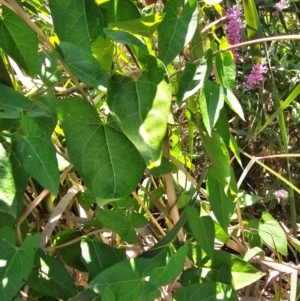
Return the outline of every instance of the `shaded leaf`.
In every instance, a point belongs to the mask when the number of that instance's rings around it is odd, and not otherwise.
[[[26,282],[28,286],[36,291],[48,296],[50,296],[65,299],[69,298],[75,295],[77,291],[73,280],[68,272],[62,264],[58,260],[51,257],[47,255],[39,248],[36,253],[35,263],[35,267],[32,271]]]
[[[34,119],[24,114],[21,119],[21,131],[17,132],[12,135],[12,149],[18,159],[21,163],[23,169],[30,175],[36,179],[39,184],[49,190],[52,194],[57,195],[59,184],[59,173],[57,161],[54,148],[52,144],[51,139],[38,125]]]
[[[214,248],[214,242],[215,234],[214,223],[211,217],[209,216],[200,216],[199,212],[198,214],[196,210],[196,209],[190,206],[186,206],[186,213],[188,218],[189,224],[194,235],[198,245],[203,248],[205,252],[209,257],[213,256]]]
[[[131,21],[133,20],[141,17],[140,13],[137,7],[132,1],[128,0],[120,0],[116,1],[107,1],[101,4],[100,6],[106,9],[107,13],[107,19],[108,23],[127,21]]]
[[[216,54],[216,76],[219,80],[223,87],[231,90],[233,89],[235,85],[236,71],[236,67],[230,51],[226,51],[221,53],[220,52]]]
[[[173,296],[173,301],[195,301],[193,300],[202,301],[213,301],[217,300],[236,301],[238,300],[235,291],[233,287],[222,283],[214,282],[210,282],[206,283],[202,283],[192,284],[183,288],[178,290]]]
[[[0,229],[0,277],[1,281],[0,286],[0,300],[10,301],[24,284],[30,273],[33,267],[35,255],[37,249],[39,245],[40,239],[40,235],[27,236],[23,243],[21,247],[16,247],[16,235],[15,231],[7,227],[5,227]]]
[[[162,144],[165,134],[167,126],[167,118],[171,100],[171,90],[164,66],[152,56],[145,56],[144,60],[147,71],[144,71],[140,77],[136,81],[128,77],[117,75],[112,76],[109,81],[107,94],[107,102],[113,117],[123,132],[132,142],[136,147],[142,156],[147,166],[151,168],[160,165],[162,150]]]
[[[97,275],[101,272],[117,263],[122,261],[126,259],[126,254],[124,249],[117,249],[113,247],[98,240],[92,239],[88,237],[83,237],[81,242],[82,260],[88,270],[89,274],[89,282]]]
[[[99,209],[97,212],[97,217],[104,227],[106,227],[112,230],[120,235],[122,239],[129,243],[133,243],[137,241],[137,236],[134,228],[139,228],[143,227],[147,225],[147,219],[141,214],[133,212],[127,212],[118,208],[113,210],[109,210]]]
[[[224,105],[224,91],[223,87],[218,84],[214,83],[210,81],[206,81],[202,90],[198,101],[201,113],[205,127],[210,137],[214,127],[217,122],[220,115],[220,112]]]
[[[161,295],[159,291],[151,282],[145,280],[157,266],[152,260],[141,258],[136,258],[134,259],[126,260],[116,264],[110,268],[106,269],[92,280],[88,285],[88,287],[101,296],[105,289],[109,288],[113,293],[116,300],[128,301],[137,300],[153,300]]]
[[[287,239],[284,231],[277,220],[273,218],[271,214],[267,212],[263,212],[262,214],[262,218],[264,222],[265,223],[259,223],[259,235],[265,243],[274,249],[275,249],[281,254],[285,256],[287,255]]]
[[[16,14],[10,9],[4,5],[1,6],[2,12],[0,20],[0,47],[10,56],[29,74],[34,78],[36,71],[36,62],[38,54],[38,39],[37,35],[28,24],[24,21]]]
[[[95,196],[101,199],[117,199],[128,196],[134,189],[142,176],[144,169],[144,164],[138,152],[132,143],[118,130],[107,124],[105,125],[101,124],[97,111],[88,103],[83,99],[74,97],[60,102],[58,106],[58,115],[65,134],[68,151],[70,158],[82,177],[87,187],[91,189]]]
[[[227,232],[227,228],[231,220],[231,217],[234,211],[235,205],[234,201],[234,197],[229,194],[225,195],[224,188],[219,178],[220,176],[217,169],[215,167],[211,167],[208,172],[207,179],[207,190],[208,198],[212,208],[214,214],[224,231]]]
[[[72,43],[66,42],[61,42],[59,46],[63,54],[65,62],[72,73],[80,80],[89,86],[96,88],[100,88],[101,89],[106,88],[108,80],[108,75],[101,67],[98,62],[93,56],[92,54],[84,50]]]
[[[184,69],[182,74],[179,79],[178,85],[177,100],[179,104],[181,103],[189,97],[195,94],[203,86],[205,81],[209,78],[211,72],[212,66],[212,50],[208,50],[204,59],[203,57],[198,65],[191,62],[187,62]]]
[[[23,111],[27,110],[31,117],[45,116],[47,114],[43,110],[34,103],[20,93],[9,87],[5,85],[0,84],[0,118],[19,118],[23,115]]]
[[[156,268],[151,274],[149,282],[150,281],[151,282],[157,287],[163,286],[168,284],[175,280],[178,275],[180,274],[183,269],[185,263],[185,259],[187,255],[188,249],[188,247],[189,246],[185,245],[178,249],[176,253],[171,255],[168,261],[165,266]]]
[[[106,25],[104,11],[92,0],[50,0],[49,4],[55,30],[60,41],[70,42],[78,46],[87,51],[90,51],[91,45],[91,41],[95,40],[99,35],[103,34],[102,28]]]
[[[184,46],[188,44],[192,38],[196,29],[197,25],[197,0],[189,0],[184,4],[185,1],[179,0],[172,0],[167,2],[164,8],[164,11],[166,14],[163,20],[158,27],[158,39],[159,59],[161,59],[165,65],[169,64],[178,54],[179,52],[183,50]]]
[[[202,301],[213,301],[217,300],[236,301],[238,300],[235,291],[232,286],[227,285],[222,283],[212,282],[206,283],[192,284],[176,291],[173,297],[173,301],[195,301],[193,300]]]

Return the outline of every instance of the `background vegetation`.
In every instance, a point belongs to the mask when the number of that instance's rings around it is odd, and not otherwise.
[[[0,296],[1,300],[143,301],[150,300],[298,300],[298,254],[300,243],[298,239],[299,175],[300,65],[299,36],[300,8],[295,0],[281,2],[245,0],[238,2],[215,0],[171,0],[167,1],[95,0],[0,0]]]

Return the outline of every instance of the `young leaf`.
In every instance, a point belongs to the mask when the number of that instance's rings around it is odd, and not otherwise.
[[[287,239],[284,231],[281,227],[277,220],[275,220],[272,216],[272,215],[267,212],[263,212],[262,217],[264,223],[259,223],[259,234],[263,241],[268,245],[274,249],[275,249],[280,253],[285,256],[287,255]]]
[[[55,30],[60,41],[72,42],[74,44],[89,52],[91,48],[91,41],[96,40],[99,35],[103,35],[103,29],[105,25],[105,19],[103,10],[92,0],[50,0],[49,4]]]
[[[134,259],[126,260],[116,264],[102,272],[97,276],[88,284],[88,288],[93,290],[93,291],[101,296],[105,289],[109,288],[113,292],[115,300],[129,301],[136,300],[154,300],[160,296],[159,290],[150,282],[145,280],[157,266],[152,260],[141,258],[136,258]]]
[[[164,66],[152,56],[145,56],[144,59],[147,70],[143,72],[141,76],[136,81],[128,77],[118,75],[114,75],[109,79],[107,94],[107,102],[113,117],[123,132],[132,142],[136,147],[142,156],[146,165],[150,168],[160,165],[162,150],[162,144],[165,134],[167,126],[167,118],[171,100],[171,90]]]
[[[118,249],[113,247],[98,240],[92,239],[88,237],[83,237],[81,242],[82,260],[88,270],[89,274],[89,282],[96,276],[101,272],[117,263],[122,261],[126,259],[126,254],[124,249]]]
[[[45,116],[46,114],[41,108],[37,106],[31,101],[20,93],[9,87],[5,85],[0,84],[0,118],[16,119],[21,117],[23,115],[23,111],[30,109],[29,113],[31,117]]]
[[[180,248],[179,248],[175,254],[172,254],[167,263],[166,266],[156,268],[151,274],[150,279],[149,281],[153,283],[154,286],[158,287],[166,285],[173,281],[180,274],[183,269],[188,250],[188,247],[189,246],[185,245]]]
[[[0,299],[5,301],[12,300],[15,295],[24,284],[30,273],[33,267],[34,262],[35,254],[40,242],[40,235],[27,236],[21,247],[16,247],[16,235],[15,231],[7,227],[0,228],[0,279],[1,279],[0,286]]]
[[[169,64],[188,43],[189,43],[193,36],[197,26],[197,0],[188,0],[184,5],[184,1],[180,0],[171,0],[166,3],[164,10],[166,14],[163,20],[158,27],[158,39],[159,59],[161,59],[165,65]]]
[[[38,55],[38,39],[37,35],[28,24],[24,21],[15,13],[4,5],[1,6],[2,12],[0,20],[0,47],[10,56],[29,74],[34,77],[37,69],[36,66],[36,62]]]
[[[177,100],[179,104],[180,104],[189,97],[193,95],[200,89],[201,89],[207,79],[210,75],[212,67],[212,50],[206,52],[206,57],[202,59],[198,65],[191,62],[187,62],[183,71],[183,73],[179,79],[178,85]]]
[[[91,189],[95,196],[104,199],[117,199],[128,196],[134,190],[144,171],[145,166],[138,152],[132,143],[118,130],[114,128],[109,124],[105,125],[101,124],[97,111],[89,103],[82,99],[74,97],[60,102],[58,106],[58,116],[60,120],[65,134],[68,151],[70,158],[82,177],[87,187]]]
[[[195,301],[193,300],[202,301],[213,301],[217,300],[236,301],[238,300],[235,291],[233,287],[222,283],[214,282],[209,282],[207,283],[192,284],[183,288],[179,289],[173,296],[173,301]]]
[[[224,107],[224,91],[223,87],[218,84],[214,83],[210,81],[206,81],[200,95],[199,100],[199,105],[204,124],[208,133],[210,137],[213,129],[218,119],[220,114],[220,110]]]
[[[123,210],[117,208],[113,210],[109,210],[99,209],[97,212],[97,217],[104,227],[106,227],[112,230],[120,235],[122,239],[128,243],[133,243],[137,241],[137,236],[134,228],[139,228],[143,227],[147,225],[147,220],[142,214],[131,212],[127,212]]]
[[[218,174],[218,178],[221,186],[226,194],[227,194],[232,174],[231,169],[230,161],[228,152],[227,147],[222,138],[217,132],[213,131],[210,138],[207,133],[201,129],[201,125],[199,130],[201,130],[200,134],[206,149],[212,161],[213,165],[217,170]]]
[[[194,208],[190,206],[186,206],[186,213],[188,218],[189,224],[198,244],[205,252],[209,257],[213,256],[214,250],[214,240],[215,234],[214,223],[211,217],[209,216],[200,216]]]
[[[219,250],[215,250],[215,254],[211,263],[206,264],[206,266],[214,270],[218,270],[223,266],[227,267],[231,272],[235,289],[237,290],[242,288],[253,283],[262,277],[264,274],[242,259],[236,256],[226,252]]]
[[[57,260],[47,255],[39,248],[36,253],[34,268],[31,273],[26,282],[28,286],[36,291],[48,296],[51,296],[56,298],[67,299],[75,295],[76,295],[77,290],[72,278],[63,265]]]
[[[51,139],[38,125],[34,119],[24,114],[21,119],[21,131],[12,134],[12,149],[18,159],[21,163],[23,169],[30,175],[36,179],[38,183],[47,189],[53,194],[56,195],[59,187],[59,173],[57,160],[54,148],[52,144]]]
[[[231,217],[234,211],[235,205],[234,201],[234,197],[229,194],[227,195],[225,194],[224,189],[219,179],[219,175],[218,171],[215,167],[211,167],[208,172],[207,178],[207,190],[208,198],[212,208],[212,210],[218,221],[225,232],[227,232],[227,228],[231,220]]]
[[[224,51],[226,52],[218,53],[216,56],[216,76],[221,84],[226,88],[231,90],[233,89],[235,85],[236,71],[235,63],[234,62],[230,51]]]
[[[108,78],[108,74],[102,69],[98,62],[93,56],[92,54],[84,50],[72,43],[66,42],[61,42],[59,46],[60,50],[62,51],[65,62],[72,73],[80,80],[91,87],[98,88],[102,89],[107,87]]]
[[[130,33],[135,35],[139,35],[147,37],[151,37],[154,33],[156,30],[158,26],[162,21],[164,16],[164,14],[152,14],[154,15],[145,16],[141,18],[136,19],[127,21],[108,23],[108,27],[112,29],[117,29],[129,32]]]

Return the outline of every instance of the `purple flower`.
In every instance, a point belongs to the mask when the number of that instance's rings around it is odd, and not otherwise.
[[[284,8],[286,4],[286,0],[280,0],[280,1],[275,4],[275,5],[277,12],[277,13],[282,11]]]
[[[262,63],[258,63],[253,66],[250,74],[248,75],[244,84],[244,87],[248,89],[252,89],[253,88],[262,81],[264,77],[263,75],[267,73],[268,71],[268,69],[266,65]]]
[[[288,198],[288,192],[286,190],[280,189],[282,190],[277,190],[274,194],[276,198],[286,201]]]
[[[228,9],[227,8],[226,15],[228,19],[228,22],[226,30],[228,41],[231,45],[234,45],[240,43],[241,37],[242,24],[242,20],[241,15],[242,17],[242,11],[235,6]],[[238,56],[236,51],[237,50],[233,51],[235,59]]]

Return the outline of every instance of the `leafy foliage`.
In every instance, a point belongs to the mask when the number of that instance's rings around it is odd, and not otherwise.
[[[5,301],[32,300],[113,300],[117,301],[170,300],[237,300],[246,292],[254,298],[263,295],[266,300],[273,290],[268,287],[274,282],[274,300],[297,300],[297,267],[283,262],[291,257],[297,265],[300,243],[297,238],[295,192],[299,193],[299,182],[295,175],[299,174],[299,139],[297,132],[299,120],[299,44],[292,33],[299,31],[299,13],[296,4],[260,2],[258,7],[253,0],[232,3],[228,1],[158,0],[133,1],[129,0],[74,0],[24,1],[0,1],[0,299]],[[232,29],[236,32],[235,40],[242,38],[243,45],[231,45]],[[257,77],[251,87],[245,84],[250,77]],[[282,281],[284,272],[290,281]],[[247,28],[240,28],[244,20]],[[250,288],[256,282],[255,292]]]

